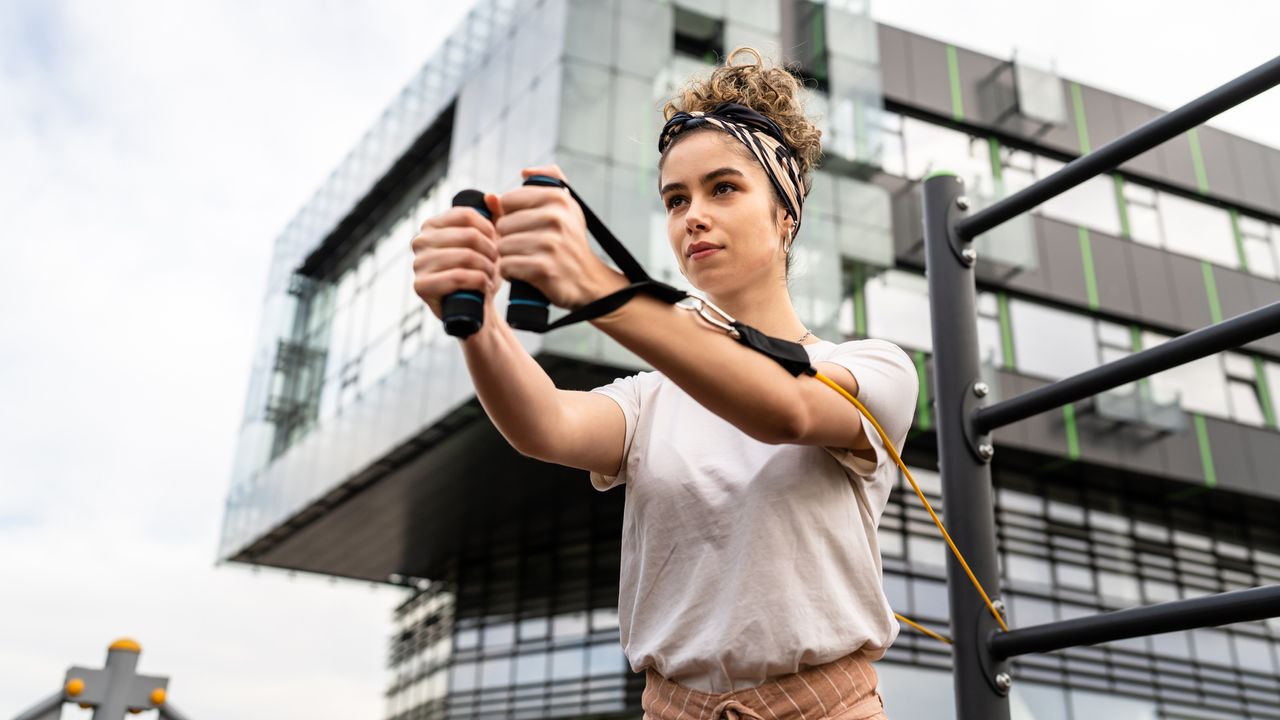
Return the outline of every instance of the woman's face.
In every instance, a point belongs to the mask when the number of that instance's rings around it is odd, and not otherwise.
[[[660,173],[660,195],[667,214],[668,238],[683,274],[697,289],[712,295],[732,294],[740,288],[772,278],[785,281],[784,233],[790,230],[790,221],[774,201],[774,190],[763,168],[738,141],[717,130],[699,130],[675,143],[667,152]]]

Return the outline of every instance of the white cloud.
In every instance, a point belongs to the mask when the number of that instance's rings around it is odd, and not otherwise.
[[[350,148],[470,4],[312,2],[46,3],[30,1],[0,7],[0,216],[5,218],[0,283],[0,576],[0,713],[15,712],[56,690],[69,664],[100,665],[109,641],[130,634],[143,643],[142,672],[171,676],[172,701],[193,717],[381,717],[390,611],[404,596],[399,590],[212,564],[273,237]]]

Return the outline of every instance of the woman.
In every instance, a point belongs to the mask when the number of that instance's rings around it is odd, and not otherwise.
[[[470,210],[455,209],[428,220],[415,240],[415,290],[439,317],[441,297],[459,289],[486,289],[484,328],[462,344],[483,408],[514,448],[530,457],[587,470],[597,490],[626,484],[619,604],[621,640],[633,670],[648,672],[642,706],[651,720],[745,716],[781,720],[884,718],[871,661],[880,658],[899,630],[883,592],[876,526],[898,472],[873,427],[840,395],[809,376],[793,377],[773,360],[736,342],[688,311],[641,295],[592,323],[656,368],[588,392],[559,391],[491,305],[501,278],[527,280],[560,307],[576,308],[627,285],[626,279],[599,260],[588,247],[582,212],[563,190],[529,186],[486,198],[495,219],[492,225]],[[803,116],[799,82],[784,69],[764,66],[757,51],[744,47],[706,80],[692,82],[663,111],[668,121],[660,138],[659,185],[672,250],[685,277],[716,306],[767,335],[802,343],[815,367],[861,400],[898,446],[905,440],[919,391],[914,365],[900,348],[875,338],[837,344],[817,338],[802,324],[787,294],[787,270],[819,148],[820,131]],[[565,179],[556,166],[524,170]],[[738,66],[733,59],[744,52],[756,61]]]

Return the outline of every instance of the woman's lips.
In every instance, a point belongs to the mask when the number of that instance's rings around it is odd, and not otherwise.
[[[714,254],[723,248],[714,247],[716,248],[710,248],[690,254],[690,258],[695,261],[704,259]]]

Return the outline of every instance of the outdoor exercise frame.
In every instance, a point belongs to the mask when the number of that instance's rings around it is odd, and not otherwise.
[[[937,434],[945,514],[952,537],[984,587],[999,591],[999,578],[990,462],[995,450],[988,435],[995,429],[1185,363],[1280,332],[1280,301],[1183,335],[1159,346],[989,406],[982,404],[989,390],[980,379],[973,238],[1062,193],[1137,156],[1280,83],[1280,56],[1195,100],[1071,162],[1057,172],[969,217],[961,179],[952,174],[934,173],[923,182],[923,224],[932,326]],[[954,684],[958,720],[1009,720],[1009,693],[1013,680],[1006,663],[1015,656],[1148,635],[1280,616],[1280,586],[1269,586],[1130,609],[1002,632],[954,556],[947,563],[948,595],[953,640]]]

